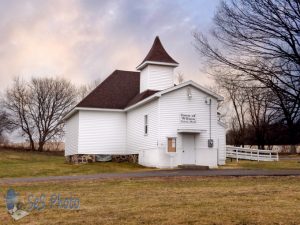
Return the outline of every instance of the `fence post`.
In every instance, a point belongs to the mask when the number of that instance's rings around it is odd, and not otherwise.
[[[279,161],[279,156],[277,151],[277,161]]]
[[[257,160],[259,163],[259,150],[257,150]]]
[[[236,150],[236,160],[238,164],[238,149],[234,149]]]

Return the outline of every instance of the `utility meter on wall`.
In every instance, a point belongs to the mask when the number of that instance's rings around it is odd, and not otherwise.
[[[208,147],[211,148],[213,147],[213,139],[208,139]]]

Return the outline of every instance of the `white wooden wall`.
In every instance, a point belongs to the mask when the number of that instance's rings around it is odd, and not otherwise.
[[[65,143],[65,155],[73,155],[78,153],[78,145],[79,119],[79,113],[76,113],[76,114],[69,118],[66,122],[66,133],[65,138],[66,136]]]
[[[79,143],[78,154],[126,154],[126,113],[122,112],[111,112],[89,111],[79,111]]]
[[[153,166],[162,168],[173,167],[182,164],[182,135],[178,133],[178,129],[192,129],[207,130],[195,136],[196,147],[196,164],[201,165],[207,165],[211,167],[215,167],[219,164],[225,163],[225,129],[218,124],[217,111],[217,100],[193,87],[189,86],[177,90],[163,95],[158,99],[139,107],[126,112],[81,111],[70,118],[67,122],[66,149],[66,155],[77,154],[118,154],[139,153],[139,163],[146,166]],[[166,153],[167,143],[167,137],[177,137],[177,152],[173,158]],[[208,96],[212,99],[211,111],[212,131],[211,135],[214,142],[214,148],[208,148],[207,143],[209,136],[209,106],[204,102]],[[180,113],[191,114],[196,114],[197,123],[186,124],[180,121]],[[148,134],[144,135],[144,116],[148,114]],[[187,93],[189,87],[193,98],[188,98]]]
[[[226,157],[226,130],[224,126],[222,124],[218,123],[217,127],[218,131],[218,165],[225,165]]]
[[[171,87],[174,86],[174,68],[169,66],[152,65],[148,65],[141,71],[140,86],[140,92],[142,92],[148,89],[151,90],[163,90]]]
[[[170,166],[170,155],[164,154],[167,144],[166,137],[177,137],[177,147],[179,151],[173,161],[174,164],[181,164],[182,139],[181,135],[177,133],[178,129],[194,129],[207,130],[196,136],[197,165],[207,165],[211,167],[217,167],[217,143],[218,139],[217,124],[217,100],[211,96],[212,101],[211,110],[211,135],[214,142],[214,148],[208,148],[207,143],[209,136],[209,106],[205,102],[206,98],[210,96],[190,86],[192,97],[190,100],[187,96],[188,87],[183,88],[166,94],[161,97],[159,101],[159,119],[160,123],[159,128],[159,136],[158,141],[161,152],[160,163],[162,168]],[[197,123],[192,124],[182,123],[180,121],[180,113],[192,114],[196,114]]]
[[[140,154],[139,160],[142,165],[149,166],[154,166],[157,162],[158,159],[157,156],[158,120],[158,100],[154,100],[146,105],[134,109],[127,112],[127,148],[128,152],[135,152]],[[148,133],[146,136],[144,133],[144,116],[148,115]]]
[[[150,67],[146,66],[140,73],[140,93],[148,89],[148,68]]]

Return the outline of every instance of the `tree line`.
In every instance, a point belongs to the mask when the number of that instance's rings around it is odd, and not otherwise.
[[[255,144],[262,148],[267,144],[280,144],[289,143],[292,147],[292,152],[296,150],[295,145],[300,143],[300,39],[300,1],[296,0],[230,0],[221,2],[215,14],[213,28],[207,37],[200,32],[193,33],[195,47],[206,63],[208,72],[212,75],[220,91],[224,94],[232,109],[229,121],[230,129],[227,136],[230,143],[236,145]]]
[[[64,135],[64,116],[85,96],[101,82],[97,80],[87,85],[82,85],[79,87],[74,86],[71,82],[65,79],[61,78],[46,77],[40,78],[34,78],[34,77],[27,81],[19,77],[14,79],[13,84],[9,87],[1,98],[0,123],[0,141],[4,139],[4,132],[17,132],[24,137],[25,141],[29,143],[31,150],[43,151],[44,147],[47,142],[62,142]]]

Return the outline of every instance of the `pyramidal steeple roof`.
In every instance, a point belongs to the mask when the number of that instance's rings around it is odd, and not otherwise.
[[[178,63],[167,53],[162,44],[158,36],[157,35],[152,46],[149,52],[142,62],[138,67],[137,65],[137,69],[141,69],[148,64],[157,64],[162,63],[167,64],[174,67],[178,66]]]

